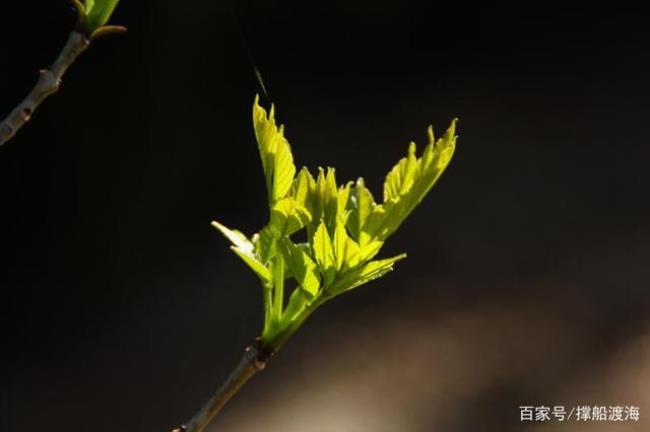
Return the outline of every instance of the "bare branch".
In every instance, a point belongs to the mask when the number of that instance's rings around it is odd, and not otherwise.
[[[70,35],[68,40],[55,62],[49,68],[41,70],[39,78],[36,84],[28,95],[8,116],[0,125],[0,146],[10,140],[30,119],[33,114],[43,101],[59,90],[62,78],[67,70],[82,52],[86,50],[90,44],[90,38],[79,32],[73,31]]]
[[[222,385],[186,425],[176,428],[171,432],[203,432],[212,419],[216,416],[223,407],[240,389],[248,380],[258,372],[264,369],[267,361],[270,355],[266,352],[257,343],[247,348],[239,363]]]

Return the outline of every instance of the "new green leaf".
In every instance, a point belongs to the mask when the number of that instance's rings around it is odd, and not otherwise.
[[[315,258],[320,268],[324,278],[323,282],[326,286],[330,284],[334,278],[336,267],[334,248],[333,244],[325,224],[322,220],[314,235],[313,242],[313,249]]]
[[[296,280],[299,286],[312,298],[317,295],[320,287],[320,281],[316,264],[307,253],[304,249],[298,247],[288,240],[284,240],[282,244],[283,254],[288,265],[290,272]]]
[[[84,3],[85,23],[87,27],[91,32],[107,24],[120,0],[85,0]]]
[[[228,228],[216,221],[212,221],[212,225],[222,233],[232,244],[231,248],[260,278],[263,282],[265,286],[269,284],[271,280],[271,274],[268,268],[258,260],[254,253],[254,245],[244,234],[236,230],[232,230]]]
[[[380,260],[372,261],[352,270],[330,287],[328,291],[328,296],[335,296],[376,279],[381,277],[387,273],[393,270],[393,265],[398,261],[405,258],[407,254],[402,254],[395,257]]]
[[[269,201],[271,207],[280,199],[285,197],[292,185],[296,169],[294,164],[290,146],[284,135],[283,126],[277,126],[275,120],[275,111],[273,105],[267,117],[266,110],[259,105],[257,96],[253,108],[253,123],[266,182]]]
[[[363,229],[369,216],[373,211],[375,207],[375,202],[371,192],[366,187],[363,179],[359,178],[350,193],[350,197],[348,202],[350,213],[347,224],[353,238],[358,242],[364,243],[369,240],[369,236],[363,234]]]
[[[311,221],[311,215],[307,208],[292,198],[286,198],[277,202],[274,206],[271,213],[271,218],[269,226],[279,237],[289,236],[302,228]]]
[[[238,231],[229,229],[218,223],[213,223],[233,244],[232,249],[260,278],[264,287],[264,326],[260,340],[268,352],[273,352],[296,331],[313,310],[329,299],[376,279],[393,270],[395,263],[404,258],[405,254],[385,259],[376,259],[386,240],[401,224],[427,194],[447,167],[455,149],[455,120],[441,139],[435,141],[432,128],[428,130],[429,141],[419,158],[415,142],[409,145],[407,154],[389,172],[384,181],[382,202],[377,202],[362,179],[338,185],[334,168],[319,168],[316,178],[304,167],[296,174],[293,155],[282,126],[276,124],[274,107],[267,113],[256,98],[253,108],[253,122],[266,185],[270,213],[268,223],[250,240]],[[296,243],[292,236],[297,239],[302,230],[306,231],[306,242]]]
[[[383,241],[392,234],[428,193],[447,167],[454,153],[456,140],[455,132],[456,120],[454,120],[442,138],[435,142],[432,127],[428,129],[429,142],[420,158],[415,157],[416,148],[415,144],[411,143],[408,156],[399,161],[397,165],[387,175],[384,185],[384,203],[378,208],[374,210],[372,215],[363,229],[370,237]]]
[[[273,206],[269,223],[259,234],[256,250],[262,261],[267,262],[275,255],[278,241],[291,235],[302,228],[311,221],[311,214],[304,206],[292,198],[284,198],[279,201]]]

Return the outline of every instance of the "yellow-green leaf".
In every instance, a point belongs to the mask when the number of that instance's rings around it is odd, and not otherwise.
[[[308,201],[311,190],[315,188],[316,183],[314,178],[306,167],[303,167],[298,174],[294,180],[292,187],[291,196],[294,200],[303,206],[307,208],[309,207]]]
[[[211,225],[221,232],[234,246],[246,251],[253,252],[253,243],[241,232],[236,230],[232,230],[228,228],[216,221],[213,221]]]
[[[311,221],[311,213],[302,205],[292,198],[285,198],[280,200],[273,206],[269,223],[259,233],[258,240],[255,245],[257,254],[265,264],[275,255],[277,248],[277,242],[301,229]]]
[[[362,229],[369,237],[383,241],[392,234],[428,193],[447,167],[453,155],[456,141],[455,130],[456,120],[454,120],[442,138],[435,142],[432,127],[428,129],[429,142],[420,158],[415,159],[415,144],[410,145],[408,157],[401,160],[389,173],[384,184],[384,202],[381,206],[381,213],[374,214]]]
[[[268,287],[271,282],[271,274],[268,268],[258,260],[254,255],[235,246],[231,246],[231,249],[259,276],[262,281],[264,287]]]
[[[346,223],[349,215],[349,211],[347,209],[352,186],[354,182],[349,182],[344,185],[339,187],[337,197],[338,204],[337,213],[337,221],[340,220]]]
[[[338,191],[335,176],[335,170],[331,168],[324,169],[319,167],[319,174],[310,191],[308,202],[308,207],[313,214],[314,218],[314,224],[318,221],[323,220],[331,233],[333,233],[338,209]]]
[[[412,141],[409,146],[408,156],[400,160],[389,173],[386,178],[384,184],[384,193],[383,197],[384,201],[389,201],[390,199],[397,198],[407,193],[413,185],[418,161],[415,155],[416,151],[416,144]]]
[[[367,218],[372,212],[375,207],[375,202],[371,192],[366,188],[363,178],[359,178],[350,193],[348,203],[348,208],[351,212],[347,221],[347,225],[350,231],[352,238],[358,242],[361,242],[361,234],[366,223]]]
[[[376,256],[380,250],[383,245],[383,242],[378,240],[371,240],[360,247],[358,254],[359,254],[358,258],[360,262],[364,262],[369,260]]]
[[[347,244],[349,238],[347,234],[345,224],[343,220],[339,220],[337,223],[334,235],[334,239],[333,244],[336,263],[336,267],[337,271],[341,269],[345,263],[346,255]]]
[[[268,286],[271,280],[271,274],[269,269],[261,262],[257,258],[254,253],[254,245],[244,234],[236,230],[232,230],[213,220],[212,225],[220,231],[224,236],[230,240],[232,244],[231,249],[235,253],[258,275],[262,281],[264,286]]]
[[[302,228],[311,221],[311,215],[307,208],[292,198],[284,198],[277,202],[273,207],[271,213],[271,219],[269,225],[277,234],[278,237],[289,236]]]
[[[387,273],[393,270],[393,265],[398,261],[405,258],[407,254],[402,254],[391,258],[373,261],[371,261],[347,272],[342,278],[338,280],[327,290],[327,295],[334,296],[364,284],[381,277]]]
[[[275,111],[273,105],[267,117],[266,110],[259,105],[259,97],[256,97],[253,109],[253,122],[267,187],[269,202],[271,207],[280,199],[285,197],[291,187],[296,171],[290,146],[284,135],[283,126],[277,126],[275,120]]]
[[[291,274],[296,280],[299,286],[311,297],[317,296],[320,286],[320,278],[319,278],[316,264],[304,250],[298,247],[288,240],[282,241],[282,251]]]
[[[360,255],[359,257],[360,248],[357,242],[355,242],[352,238],[348,237],[346,242],[345,255],[345,259],[343,267],[344,270],[354,267],[360,262]]]
[[[323,275],[323,282],[325,286],[332,282],[335,274],[335,257],[333,244],[326,226],[322,220],[314,235],[312,246],[315,258]]]

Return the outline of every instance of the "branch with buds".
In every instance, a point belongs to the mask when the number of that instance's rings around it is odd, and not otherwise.
[[[36,110],[48,97],[58,92],[64,75],[68,69],[76,60],[97,38],[105,35],[126,32],[126,27],[106,25],[119,1],[120,0],[86,0],[82,3],[77,0],[72,0],[72,4],[76,10],[78,18],[75,28],[71,33],[66,43],[55,61],[51,66],[40,71],[39,79],[27,96],[0,124],[0,147],[14,137],[17,132],[29,121]]]

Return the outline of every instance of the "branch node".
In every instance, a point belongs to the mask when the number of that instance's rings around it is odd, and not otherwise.
[[[222,385],[186,425],[178,428],[171,432],[203,432],[212,419],[252,376],[261,371],[265,368],[268,360],[273,353],[263,348],[259,338],[251,346],[247,347],[240,361]]]
[[[256,351],[254,360],[253,365],[258,371],[264,370],[268,361],[272,356],[274,352],[267,349],[264,345],[261,338],[257,337],[254,345],[250,346],[245,350],[248,352],[254,350]]]
[[[53,64],[48,68],[40,70],[38,80],[26,98],[4,119],[0,125],[0,146],[12,138],[31,118],[33,114],[45,99],[58,91],[61,85],[63,75],[74,62],[80,54],[88,48],[90,41],[84,34],[74,31],[70,35],[66,44]]]

